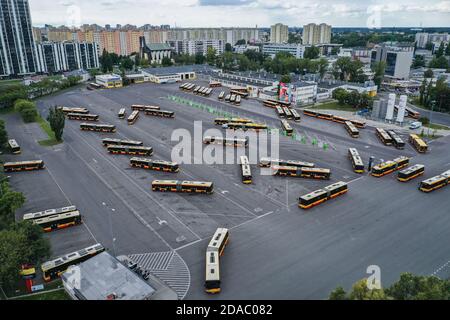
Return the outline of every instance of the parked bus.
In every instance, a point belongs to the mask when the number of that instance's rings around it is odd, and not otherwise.
[[[160,110],[160,108],[159,106],[155,106],[139,105],[132,105],[131,107],[132,111],[142,111],[144,112],[148,110]]]
[[[344,124],[349,121],[347,118],[342,117],[333,115],[333,117],[332,121],[338,123]]]
[[[114,133],[116,132],[116,128],[114,125],[100,124],[95,124],[84,123],[80,124],[80,129],[84,131],[104,132],[105,133]]]
[[[284,109],[280,106],[276,106],[276,109],[275,107],[277,115],[281,118],[285,118],[285,114]]]
[[[118,114],[118,118],[121,119],[125,119],[126,115],[126,110],[125,108],[121,108]]]
[[[352,122],[357,128],[364,129],[366,126],[366,122],[358,120],[350,120],[350,122]]]
[[[333,121],[333,116],[334,118],[333,114],[326,113],[322,112],[316,112],[317,116],[316,117],[320,119],[326,120]]]
[[[287,107],[289,108],[291,107],[291,103],[289,102],[281,101],[274,99],[269,99],[266,101],[273,103],[275,103],[283,107]]]
[[[165,180],[156,180],[152,182],[152,190],[155,192],[168,192],[191,193],[197,193],[212,194],[214,191],[214,186],[212,182],[201,182],[187,181]]]
[[[391,137],[384,129],[380,128],[376,128],[376,133],[377,137],[381,140],[382,143],[388,146],[392,145],[393,143],[393,141]]]
[[[315,111],[311,110],[303,110],[303,114],[309,116],[313,117],[317,117],[318,115],[319,114]]]
[[[235,94],[236,96],[240,96],[242,98],[246,99],[250,96],[249,95],[248,91],[244,92],[245,91],[231,90],[230,91],[231,94]]]
[[[345,128],[352,138],[359,138],[359,130],[354,126],[352,122],[348,121],[344,123],[345,127]]]
[[[223,91],[219,94],[218,99],[220,100],[224,100],[225,96],[225,91]]]
[[[365,167],[361,157],[358,152],[357,149],[353,148],[349,148],[348,153],[349,159],[350,159],[355,173],[364,173],[365,171]]]
[[[405,108],[406,116],[415,119],[419,119],[421,115],[420,113],[408,107]],[[398,107],[396,106],[394,106],[396,112],[397,111],[398,113]]]
[[[85,261],[106,250],[101,244],[97,244],[90,247],[74,252],[50,261],[46,262],[41,265],[41,269],[43,273],[43,277],[46,282],[56,279],[71,266],[73,266]]]
[[[213,89],[211,88],[206,88],[205,93],[204,91],[204,95],[208,97],[211,96],[211,95],[213,91]]]
[[[129,160],[132,167],[145,169],[159,171],[174,173],[176,173],[180,171],[179,164],[174,162],[169,162],[160,160],[156,160],[141,158],[133,158]]]
[[[268,129],[267,125],[263,124],[253,123],[227,123],[229,124],[224,124],[223,127],[224,129],[237,130],[241,130],[245,131],[252,130],[258,131],[262,130],[266,130]]]
[[[331,180],[331,169],[315,168],[305,168],[293,166],[273,166],[272,168],[274,176],[285,176],[305,178],[316,179],[327,180]]]
[[[344,182],[338,182],[322,189],[318,190],[306,195],[299,198],[299,208],[306,210],[318,205],[327,201],[335,198],[348,192],[348,184]]]
[[[222,83],[218,82],[215,82],[213,81],[209,83],[210,88],[213,88],[222,87]]]
[[[241,105],[241,96],[240,95],[236,95],[236,97],[235,104],[239,106]]]
[[[203,141],[204,144],[216,144],[232,146],[237,147],[243,147],[247,148],[249,144],[249,139],[245,139],[235,138],[231,139],[227,138],[217,137],[206,136]]]
[[[285,113],[285,118],[290,120],[293,119],[293,116],[289,108],[285,107],[283,107],[284,115]]]
[[[196,86],[193,91],[193,93],[197,95],[198,94],[199,94],[201,89],[202,89],[204,88],[200,86]]]
[[[250,164],[247,156],[240,156],[241,166],[242,182],[245,184],[251,184],[252,182],[252,176]]]
[[[96,83],[89,83],[87,87],[87,89],[91,91],[93,90],[97,90],[102,88],[102,86]]]
[[[31,161],[11,162],[7,162],[3,164],[4,170],[6,172],[12,172],[29,171],[45,169],[45,166],[44,161],[40,160],[35,160]]]
[[[289,123],[285,120],[281,120],[281,123],[282,129],[286,134],[288,136],[292,136],[293,134],[293,130]]]
[[[416,178],[419,176],[424,174],[425,170],[425,166],[421,164],[418,164],[411,167],[410,167],[398,172],[398,180],[402,182],[407,182]]]
[[[225,98],[225,102],[230,102],[231,98],[231,94],[227,94]]]
[[[90,114],[84,114],[72,113],[68,113],[67,116],[69,120],[87,121],[91,121],[95,122],[99,121],[99,117],[98,115]]]
[[[293,118],[295,122],[299,122],[301,121],[301,117],[299,113],[296,110],[292,109],[290,111],[292,114]]]
[[[128,125],[132,125],[136,123],[136,122],[139,118],[139,111],[136,110],[132,112],[130,116],[129,116],[127,120],[128,124]]]
[[[234,104],[236,100],[236,96],[237,97],[235,94],[231,94],[230,100],[231,101],[229,102]]]
[[[245,124],[252,123],[253,121],[248,119],[240,118],[216,118],[214,121],[216,125],[222,125],[230,123],[234,123]]]
[[[62,110],[64,114],[74,113],[85,114],[89,114],[89,110],[85,108],[79,107],[59,107],[56,109],[61,110]]]
[[[102,142],[104,147],[111,146],[143,146],[143,142],[142,141],[138,141],[126,140],[118,139],[106,138],[108,139],[103,139]]]
[[[175,118],[175,113],[171,111],[155,110],[146,110],[145,113],[146,115],[153,116],[168,118]]]
[[[426,142],[417,135],[415,134],[410,134],[409,139],[409,141],[419,153],[426,153],[428,150],[428,146]]]
[[[220,266],[219,259],[223,254],[226,247],[229,242],[229,230],[224,228],[218,228],[216,231],[207,248],[206,259],[206,268],[205,291],[211,294],[216,294],[221,291],[220,270]]]
[[[135,146],[127,146],[119,145],[121,146],[108,145],[107,148],[108,152],[112,154],[130,155],[151,156],[153,155],[153,148],[151,147]]]
[[[8,140],[8,146],[12,153],[15,154],[19,154],[21,153],[21,149],[19,145],[15,139],[12,139]]]
[[[424,192],[427,193],[434,191],[450,184],[450,169],[442,174],[426,180],[421,182],[419,189]]]
[[[50,209],[43,211],[40,212],[28,213],[23,216],[23,220],[26,221],[30,221],[43,218],[50,216],[77,211],[77,207],[75,206],[70,206],[61,208],[54,209]]]
[[[57,214],[33,220],[32,223],[41,227],[44,232],[51,232],[57,230],[63,229],[77,225],[82,224],[81,215],[79,211],[72,211],[65,213]]]
[[[260,160],[260,167],[263,167],[268,168],[272,166],[282,166],[297,167],[310,168],[314,168],[316,164],[312,163],[294,160],[285,160],[277,159],[262,157]]]
[[[373,167],[372,172],[372,176],[377,177],[381,177],[403,168],[409,165],[409,158],[402,156],[390,161],[388,161],[380,164]]]
[[[278,106],[282,107],[281,106],[281,104],[275,101],[271,100],[266,100],[262,102],[265,107],[276,108]]]
[[[396,132],[392,130],[388,130],[387,132],[392,139],[393,143],[394,146],[398,149],[404,149],[405,147],[405,143]]]

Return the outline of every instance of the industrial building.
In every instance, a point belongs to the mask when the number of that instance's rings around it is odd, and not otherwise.
[[[96,76],[96,83],[101,86],[105,88],[111,89],[112,88],[119,88],[123,86],[123,80],[121,76],[116,74],[107,74],[105,75],[100,75]]]
[[[276,54],[282,52],[289,53],[298,59],[300,59],[304,57],[305,49],[306,51],[307,46],[299,44],[286,44],[271,43],[267,44],[263,44],[263,53],[267,55],[269,55],[273,58]]]
[[[371,63],[372,67],[375,63],[382,61],[386,62],[385,76],[396,79],[405,80],[409,79],[410,71],[413,59],[414,53],[414,46],[410,44],[399,44],[385,43],[380,45],[376,45],[372,51],[371,56]]]

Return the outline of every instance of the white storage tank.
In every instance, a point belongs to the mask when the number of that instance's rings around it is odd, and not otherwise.
[[[396,96],[394,93],[390,93],[389,96],[387,108],[386,118],[384,118],[388,121],[392,121],[394,118],[394,110],[395,106]]]
[[[404,121],[406,111],[407,97],[406,95],[402,95],[401,97],[400,95],[400,100],[398,108],[397,121],[399,123],[403,123]]]

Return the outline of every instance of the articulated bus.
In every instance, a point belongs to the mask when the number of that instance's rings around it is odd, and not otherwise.
[[[10,139],[9,141],[8,139],[8,146],[12,153],[15,154],[19,154],[21,153],[21,149],[18,143],[14,139]]]
[[[236,101],[236,97],[238,97],[234,94],[231,94],[230,101],[229,102],[234,104]]]
[[[134,111],[142,111],[144,112],[148,110],[160,110],[160,108],[159,106],[155,106],[139,105],[132,105],[131,108]]]
[[[246,99],[250,96],[249,95],[248,91],[244,92],[245,91],[231,90],[230,91],[231,94],[235,94],[236,96],[240,96],[242,98]]]
[[[212,194],[214,191],[214,184],[211,182],[201,182],[187,181],[165,180],[156,180],[152,182],[152,190],[155,192],[168,192],[191,193],[197,193]]]
[[[377,137],[381,140],[382,143],[388,146],[392,145],[393,143],[393,141],[391,137],[384,129],[380,128],[376,128],[376,133]]]
[[[128,117],[127,121],[128,125],[132,125],[136,123],[136,122],[139,118],[139,112],[140,111],[137,110],[133,111],[131,115]]]
[[[225,102],[230,102],[231,98],[231,94],[227,94],[225,97]]]
[[[350,120],[350,122],[351,122],[358,128],[364,129],[366,127],[366,123],[365,121],[355,120]]]
[[[281,120],[281,122],[282,130],[287,133],[285,134],[288,136],[292,136],[293,134],[293,129],[290,125],[286,120]]]
[[[450,169],[442,174],[426,180],[421,182],[419,189],[424,192],[427,193],[434,191],[450,184]]]
[[[44,211],[32,213],[28,213],[23,216],[23,220],[26,221],[30,221],[47,217],[49,216],[58,215],[71,212],[77,211],[77,207],[75,206],[68,206],[70,207],[66,207],[54,209],[49,209]]]
[[[185,90],[185,89],[188,84],[186,83],[184,83],[180,85],[179,88],[181,90]]]
[[[229,242],[229,230],[224,228],[218,228],[210,242],[207,248],[206,257],[206,272],[205,287],[205,291],[210,294],[216,294],[221,291],[220,270],[219,258],[223,255],[224,251]]]
[[[325,120],[333,121],[333,114],[326,113],[322,112],[316,112],[317,114],[317,118]]]
[[[415,134],[410,134],[409,139],[410,144],[412,144],[416,150],[420,153],[426,153],[428,150],[428,146],[426,142],[417,135]]]
[[[176,173],[180,171],[179,164],[174,162],[169,162],[160,160],[156,160],[141,158],[133,158],[129,160],[132,167],[165,172]]]
[[[285,117],[285,113],[283,108],[280,106],[276,106],[276,109],[275,107],[278,116],[281,118],[284,118]]]
[[[239,118],[216,118],[214,121],[216,125],[222,125],[230,123],[234,123],[245,124],[252,123],[253,121],[249,119]]]
[[[415,119],[419,119],[421,115],[420,113],[408,107],[405,108],[406,114],[406,116]],[[396,112],[397,110],[398,112],[398,106],[394,106]]]
[[[278,106],[282,107],[281,106],[281,104],[273,100],[265,100],[264,102],[263,100],[263,105],[266,107],[272,108],[276,108]]]
[[[240,106],[241,104],[241,96],[240,95],[236,95],[235,104],[235,105]]]
[[[290,120],[293,119],[293,116],[289,108],[285,107],[283,107],[284,115],[285,113],[285,118]]]
[[[111,146],[143,146],[143,142],[141,141],[124,140],[120,139],[114,139],[106,138],[108,139],[103,139],[102,142],[104,147]]]
[[[237,138],[229,139],[230,138],[214,137],[206,136],[203,141],[204,144],[218,144],[226,146],[226,145],[230,146],[239,147],[243,147],[247,148],[249,144],[249,140],[248,138],[244,139]]]
[[[68,113],[67,116],[69,120],[87,121],[91,121],[95,122],[99,121],[99,117],[98,115],[90,114],[84,114],[72,113]]]
[[[209,83],[209,87],[211,88],[215,88],[222,87],[222,83],[218,82],[215,82],[213,81]]]
[[[167,118],[175,118],[175,113],[171,111],[155,110],[147,110],[146,109],[145,114],[151,116],[155,116]]]
[[[407,182],[416,178],[419,176],[424,174],[425,170],[425,166],[421,164],[418,164],[411,167],[410,167],[398,172],[398,180],[402,182]]]
[[[199,94],[201,89],[202,89],[204,88],[200,86],[196,86],[193,91],[193,93],[197,95],[198,94]]]
[[[394,146],[398,149],[404,149],[405,147],[405,143],[396,132],[392,130],[388,130],[387,132],[392,139],[393,143]]]
[[[335,198],[348,192],[348,184],[344,182],[338,182],[322,189],[318,190],[306,195],[299,198],[299,207],[306,210],[318,205],[322,203]]]
[[[305,178],[316,179],[327,180],[331,180],[331,169],[315,168],[305,168],[293,166],[273,166],[272,168],[274,176],[285,176]]]
[[[244,184],[252,184],[252,176],[250,164],[247,156],[241,156],[240,159],[241,163],[241,167],[242,181]]]
[[[204,95],[208,97],[211,96],[211,95],[213,91],[213,89],[211,88],[207,88],[204,94]]]
[[[100,253],[104,252],[105,248],[100,244],[97,244],[90,247],[74,252],[50,261],[46,262],[41,265],[41,269],[43,273],[43,277],[46,282],[56,279],[71,266],[76,265],[89,259]]]
[[[125,119],[126,115],[126,110],[125,108],[121,108],[118,114],[118,118],[121,119]]]
[[[220,100],[224,100],[225,96],[225,91],[223,91],[219,94],[218,99]]]
[[[29,171],[45,169],[45,166],[44,161],[40,160],[35,160],[33,161],[9,162],[4,163],[3,167],[5,172],[10,172]]]
[[[372,172],[372,176],[377,177],[381,177],[403,168],[409,165],[409,158],[402,156],[390,161],[388,161],[380,164],[373,167]]]
[[[40,226],[44,232],[51,232],[57,230],[63,229],[77,225],[82,224],[81,215],[79,211],[72,211],[67,213],[57,214],[37,219],[32,220],[33,224]]]
[[[357,149],[353,148],[349,148],[348,153],[349,159],[351,160],[353,168],[355,173],[364,173],[365,171],[365,167],[361,157],[358,152]]]
[[[107,133],[114,133],[116,132],[116,128],[114,125],[100,124],[95,124],[84,123],[80,124],[80,129],[84,131],[104,132]]]
[[[74,113],[83,114],[88,114],[90,113],[88,109],[81,107],[59,107],[56,109],[61,110],[62,110],[64,114]]]
[[[107,150],[112,154],[130,155],[151,156],[153,155],[153,148],[151,147],[135,146],[119,146],[109,145],[108,147],[107,145]]]
[[[354,126],[352,122],[348,121],[344,123],[345,127],[345,128],[352,138],[359,138],[359,130]]]
[[[296,110],[292,109],[290,111],[292,114],[293,118],[295,122],[299,122],[301,121],[301,117],[299,113]]]
[[[303,110],[303,114],[309,116],[313,117],[317,117],[318,115],[319,114],[315,111],[311,110],[305,110],[307,109]]]
[[[262,157],[260,160],[260,167],[267,168],[271,167],[272,166],[286,166],[293,167],[310,168],[314,168],[316,164],[312,163],[294,160],[285,160]]]
[[[348,121],[350,121],[346,118],[342,117],[333,115],[333,117],[332,121],[338,123],[344,124]]]
[[[223,128],[233,130],[244,130],[242,131],[254,130],[258,132],[258,131],[262,130],[266,130],[268,129],[267,125],[263,124],[253,123],[229,123],[223,125]]]
[[[273,103],[275,103],[283,107],[287,107],[289,108],[291,107],[291,103],[289,102],[281,101],[274,99],[269,99],[266,101]]]

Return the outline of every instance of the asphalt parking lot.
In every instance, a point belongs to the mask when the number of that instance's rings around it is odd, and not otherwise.
[[[417,190],[417,181],[401,185],[391,176],[379,179],[354,173],[346,154],[349,147],[357,147],[365,162],[373,155],[377,162],[403,155],[414,157],[410,162],[427,164],[427,177],[450,169],[449,138],[431,142],[431,153],[419,156],[408,144],[404,151],[382,145],[371,128],[362,129],[360,139],[351,138],[342,125],[302,116],[302,122],[292,124],[301,142],[283,136],[280,140],[280,157],[287,160],[304,160],[332,170],[332,181],[323,181],[258,175],[260,169],[253,164],[254,183],[249,186],[241,184],[240,169],[238,164],[182,165],[178,174],[163,173],[129,168],[129,156],[111,156],[102,146],[101,139],[106,137],[139,140],[154,148],[154,159],[170,160],[172,151],[178,142],[170,140],[172,133],[179,128],[194,132],[194,121],[202,121],[203,131],[222,128],[214,125],[215,114],[170,100],[169,96],[181,97],[210,106],[215,110],[254,120],[278,129],[279,120],[274,111],[251,99],[243,101],[240,107],[217,101],[217,96],[222,89],[217,88],[209,99],[180,91],[177,84],[169,85],[141,84],[120,89],[93,91],[78,89],[42,99],[37,104],[44,117],[49,106],[87,107],[91,113],[100,115],[100,123],[116,124],[117,134],[102,134],[79,131],[80,122],[67,120],[64,137],[64,144],[49,148],[40,147],[35,141],[42,139],[42,133],[36,125],[24,125],[18,115],[6,116],[9,135],[17,140],[24,152],[18,156],[7,155],[7,159],[43,159],[47,167],[46,171],[11,174],[11,181],[14,187],[25,193],[28,201],[18,214],[18,220],[25,213],[60,207],[70,204],[77,205],[83,216],[83,225],[49,234],[54,257],[100,242],[116,255],[125,255],[175,251],[184,259],[190,271],[190,287],[186,298],[211,299],[203,291],[205,246],[217,227],[231,228],[231,242],[221,263],[223,293],[213,299],[279,299],[326,298],[328,292],[338,285],[348,286],[364,276],[367,266],[374,264],[382,266],[383,281],[392,282],[403,271],[431,274],[450,259],[447,245],[450,241],[448,210],[449,203],[448,190],[441,190],[427,196]],[[156,179],[211,181],[215,183],[215,192],[212,196],[152,193],[150,183]],[[297,207],[299,196],[331,184],[337,181],[350,182],[349,194],[306,212]],[[118,111],[125,106],[129,114],[131,104],[157,105],[176,114],[176,119],[164,119],[144,115],[132,126],[117,118]],[[450,271],[444,268],[439,275],[448,276]]]

